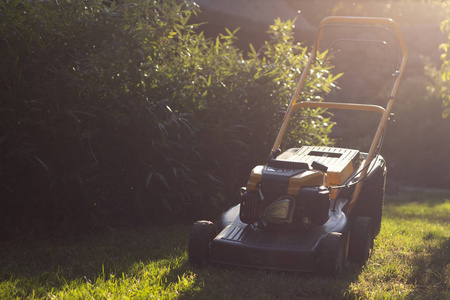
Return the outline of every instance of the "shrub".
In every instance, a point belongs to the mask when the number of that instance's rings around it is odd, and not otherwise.
[[[435,87],[432,89],[437,88],[438,92],[442,98],[444,110],[443,111],[443,117],[446,118],[450,113],[450,90],[449,86],[450,78],[450,17],[448,17],[441,22],[441,29],[443,33],[447,35],[447,41],[441,44],[439,47],[443,52],[441,56],[442,64],[439,69],[439,70],[434,78]],[[441,1],[442,8],[448,12],[446,16],[450,16],[450,1]]]
[[[279,124],[276,113],[287,102],[305,62],[306,48],[294,43],[292,37],[293,22],[282,23],[278,20],[271,28],[271,38],[261,50],[251,52],[247,59],[234,45],[234,32],[228,30],[213,41],[194,31],[198,25],[189,24],[190,15],[198,13],[198,8],[189,2],[177,4],[173,1],[122,1],[118,4],[95,1],[64,1],[54,2],[2,0],[0,4],[0,33],[3,38],[0,47],[1,82],[0,93],[0,142],[1,214],[3,234],[15,231],[34,233],[68,233],[109,226],[135,225],[143,222],[162,223],[185,221],[201,216],[214,216],[224,207],[232,204],[236,187],[244,183],[253,164],[265,159]],[[331,128],[316,110],[314,119],[302,119],[298,126],[306,131],[292,134],[291,139],[317,140],[323,144],[329,143],[327,136]],[[301,97],[314,100],[331,88],[334,77],[329,73],[330,66],[315,67],[315,80],[308,83],[309,91]]]

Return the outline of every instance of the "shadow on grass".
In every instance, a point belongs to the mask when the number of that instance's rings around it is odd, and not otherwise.
[[[187,258],[187,242],[190,227],[185,226],[168,228],[129,230],[85,236],[68,240],[50,241],[20,240],[0,246],[0,280],[10,286],[0,287],[0,297],[2,290],[9,293],[9,298],[40,298],[69,289],[92,284],[96,285],[111,279],[124,277],[147,280],[147,288],[161,291],[163,298],[194,299],[343,299],[350,285],[357,281],[362,269],[353,265],[347,265],[341,278],[337,279],[311,274],[302,274],[290,272],[280,272],[238,267],[209,266],[203,269],[193,269]],[[179,283],[183,280],[187,281],[184,285]]]
[[[417,283],[414,291],[408,295],[408,299],[450,299],[450,238],[443,237],[437,238],[437,246],[427,250],[427,255],[417,255],[414,259],[412,264],[414,268],[414,272],[410,279],[410,281]]]
[[[240,267],[227,267],[214,265],[201,269],[193,269],[196,275],[196,282],[191,288],[183,293],[179,298],[180,300],[195,299],[309,299],[345,299],[345,292],[352,283],[356,281],[362,269],[354,265],[349,265],[345,270],[341,278],[336,279],[315,274],[273,271]]]
[[[71,284],[76,285],[87,283],[92,283],[99,279],[108,280],[113,276],[138,276],[144,267],[152,262],[165,261],[170,261],[178,257],[183,257],[189,229],[185,226],[175,226],[167,228],[159,228],[115,231],[81,236],[64,240],[50,241],[40,241],[33,239],[19,239],[0,244],[0,282],[4,285],[0,289],[0,299],[2,293],[10,293],[10,297],[26,298],[32,295],[38,298],[47,296],[50,291],[54,293],[67,287]],[[171,276],[169,282],[177,279],[175,274],[173,279]],[[187,265],[178,272],[188,269]]]
[[[105,282],[115,275],[117,279],[122,275],[139,279],[144,276],[151,277],[143,274],[151,269],[156,279],[149,279],[160,282],[156,288],[161,291],[163,299],[259,299],[353,299],[364,296],[364,291],[373,286],[361,286],[356,291],[353,287],[359,284],[365,269],[354,265],[347,265],[341,278],[337,279],[311,274],[303,274],[234,267],[209,266],[203,269],[195,269],[190,266],[187,257],[187,242],[190,228],[186,226],[173,226],[175,227],[130,230],[92,235],[57,241],[40,241],[18,240],[0,245],[0,296],[3,291],[10,292],[9,298],[48,297],[49,292],[53,293],[63,290],[72,283],[79,285],[93,283],[100,278]],[[436,240],[424,254],[418,253],[410,263],[414,271],[408,280],[415,288],[407,297],[411,299],[445,299],[449,297],[450,241],[446,236],[431,235],[424,239]],[[406,206],[407,214],[414,211],[414,201],[387,200],[387,217],[392,218],[404,218]],[[449,200],[440,199],[423,201],[419,203],[439,211],[440,205]],[[448,222],[448,213],[435,211],[434,216]],[[425,214],[425,218],[436,223],[436,219]],[[423,213],[409,217],[424,218]],[[185,285],[178,284],[185,279]],[[162,271],[158,274],[160,266]]]
[[[343,299],[343,293],[357,278],[362,269],[351,265],[346,268],[341,279],[335,279],[308,274],[287,273],[246,268],[232,267],[209,266],[203,269],[195,269],[188,263],[186,247],[190,228],[185,226],[159,229],[152,228],[149,232],[145,229],[123,231],[85,236],[73,239],[53,241],[19,240],[2,244],[0,248],[0,279],[1,283],[0,296],[7,294],[8,298],[42,298],[69,289],[101,282],[105,282],[113,278],[132,278],[147,280],[151,288],[159,289],[163,294],[161,298],[196,299]],[[187,283],[178,287],[172,288],[183,280]],[[154,282],[148,281],[154,275]],[[152,275],[144,274],[152,271]]]
[[[222,267],[210,266],[204,269],[192,269],[196,276],[194,284],[179,297],[179,299],[322,299],[363,299],[372,296],[389,298],[399,296],[398,292],[403,293],[409,299],[450,299],[449,284],[449,277],[450,243],[447,237],[431,233],[423,238],[430,241],[431,249],[418,253],[412,261],[400,261],[395,263],[409,263],[414,272],[405,280],[409,282],[403,282],[402,274],[397,278],[391,278],[385,274],[375,272],[373,263],[368,270],[354,265],[349,265],[340,279],[336,279],[310,274],[287,273],[241,268]],[[450,220],[447,209],[448,197],[434,196],[409,195],[403,199],[387,199],[387,217],[394,219],[409,219],[413,221],[422,222],[448,224]],[[413,287],[412,293],[409,288]]]
[[[385,214],[386,218],[409,222],[406,224],[414,224],[419,227],[424,226],[425,233],[414,233],[408,228],[401,229],[400,232],[409,234],[413,234],[417,237],[421,237],[420,245],[418,245],[420,250],[413,254],[410,263],[412,270],[411,275],[407,278],[408,284],[414,287],[412,292],[408,293],[407,299],[450,299],[450,240],[447,229],[450,224],[450,195],[411,193],[407,193],[399,198],[388,199]],[[428,229],[429,224],[435,226]]]

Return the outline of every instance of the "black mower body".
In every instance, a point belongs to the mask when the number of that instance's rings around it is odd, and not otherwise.
[[[351,215],[348,214],[348,205],[354,189],[353,187],[344,188],[337,198],[330,200],[328,190],[318,187],[305,187],[300,189],[299,197],[292,195],[297,208],[293,212],[292,221],[275,224],[265,221],[263,216],[258,219],[241,221],[243,205],[249,205],[247,197],[248,190],[243,193],[241,203],[231,208],[225,212],[217,223],[218,234],[211,243],[209,261],[213,263],[253,267],[268,269],[285,270],[305,272],[320,272],[320,257],[326,250],[327,245],[324,241],[328,235],[339,235],[344,245],[344,256],[347,257],[351,228],[351,222],[362,215],[374,219],[382,218],[376,214],[381,213],[384,197],[384,185],[386,173],[386,166],[384,161],[380,156],[372,165],[365,179],[367,183],[361,193],[361,198]],[[296,169],[287,169],[289,163],[273,172],[282,174],[281,179],[271,174],[261,185],[261,190],[265,184],[280,192],[281,188],[279,181],[286,181],[287,174],[297,174]],[[252,203],[258,210],[263,211],[281,195],[274,195],[263,200],[258,197],[253,200],[265,203]],[[303,224],[298,218],[304,218],[309,215],[316,216],[319,223],[308,222]],[[327,154],[331,149],[348,150],[336,148],[323,148]],[[311,210],[311,206],[317,208],[317,211]],[[361,154],[362,160],[367,154]],[[326,212],[326,221],[322,218]],[[357,176],[352,180],[358,180]]]
[[[215,263],[270,269],[307,272],[316,272],[318,267],[317,263],[320,253],[321,241],[328,233],[333,232],[343,233],[344,237],[348,239],[349,223],[347,218],[338,205],[337,211],[329,211],[329,220],[323,225],[306,229],[287,230],[263,229],[257,227],[249,224],[242,223],[239,218],[239,214],[240,204],[228,210],[222,217],[222,226],[227,224],[215,238],[211,244],[210,262]]]

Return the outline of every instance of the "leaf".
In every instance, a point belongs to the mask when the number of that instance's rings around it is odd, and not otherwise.
[[[151,171],[153,170],[149,171],[146,181],[146,185],[144,186],[148,187],[152,179],[153,175],[153,171]]]
[[[219,36],[217,36],[215,46],[215,54],[218,55],[219,53],[219,49],[220,43]]]
[[[160,174],[155,172],[155,174],[158,178],[161,183],[168,189],[170,189],[169,183],[168,182],[164,176]]]
[[[446,110],[445,108],[442,114],[442,116],[444,119],[447,118],[450,113],[450,108],[446,108]]]
[[[38,157],[34,155],[32,155],[33,159],[34,157],[38,163],[45,169],[47,173],[49,172],[49,168],[48,168],[47,164],[46,164]]]
[[[255,49],[251,43],[249,45],[251,52],[249,54],[250,57],[254,59],[258,58],[257,57],[257,53]]]
[[[171,31],[169,34],[168,38],[171,39],[178,33],[175,31]]]

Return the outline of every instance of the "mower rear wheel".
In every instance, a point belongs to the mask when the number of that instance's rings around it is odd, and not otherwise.
[[[190,233],[188,250],[189,254],[189,260],[192,265],[196,267],[203,267],[207,265],[209,260],[210,250],[210,245],[214,238],[217,234],[216,228],[213,222],[203,220],[195,222],[192,228]]]
[[[381,227],[382,215],[385,195],[386,173],[379,169],[377,173],[373,179],[365,184],[358,198],[359,198],[352,212],[355,220],[359,216],[363,216],[372,218],[373,225],[374,231],[374,238],[379,234]]]
[[[341,275],[345,262],[345,247],[344,238],[341,233],[331,232],[321,240],[320,251],[318,262],[318,269],[320,273],[328,276],[337,277]]]
[[[361,265],[364,265],[370,257],[372,253],[374,242],[374,231],[373,220],[369,217],[357,217],[352,223],[349,246],[349,260]]]

